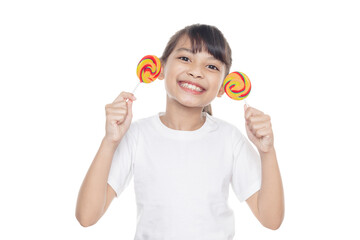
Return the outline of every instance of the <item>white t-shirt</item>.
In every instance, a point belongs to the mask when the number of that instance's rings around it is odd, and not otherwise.
[[[204,112],[206,120],[202,127],[194,131],[185,131],[170,129],[161,122],[160,116],[165,113],[161,112],[153,116],[134,121],[116,149],[113,158],[108,180],[109,185],[114,189],[118,197],[127,186],[133,177],[137,207],[137,224],[134,240],[231,240],[234,236],[234,214],[228,203],[229,183],[241,203],[261,188],[261,161],[259,155],[240,131],[233,125],[210,115]]]

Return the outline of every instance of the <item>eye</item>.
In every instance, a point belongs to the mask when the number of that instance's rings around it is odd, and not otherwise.
[[[183,57],[179,57],[180,60],[188,62],[189,61],[191,60],[187,57],[181,56]]]
[[[219,68],[215,67],[217,66],[212,65],[208,65],[208,68],[219,71]]]

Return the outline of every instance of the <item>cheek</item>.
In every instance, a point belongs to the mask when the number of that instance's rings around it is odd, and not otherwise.
[[[167,66],[169,67],[165,69],[165,79],[166,77],[171,81],[175,81],[181,78],[185,75],[186,71],[186,67],[182,66],[179,64],[173,64],[175,65]]]
[[[214,82],[214,87],[216,90],[217,91],[218,91],[223,88],[224,78],[218,76],[218,78],[217,76],[214,80],[215,84]]]
[[[164,76],[165,78],[172,75],[170,74],[173,73],[173,67],[171,63],[172,62],[168,63],[167,64],[165,68],[164,66],[163,73],[164,71]]]

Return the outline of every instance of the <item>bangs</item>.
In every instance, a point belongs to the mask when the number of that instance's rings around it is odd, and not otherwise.
[[[220,30],[213,26],[206,25],[200,24],[193,24],[195,25],[188,26],[181,30],[171,37],[160,59],[164,65],[177,44],[180,38],[185,35],[189,37],[191,44],[192,48],[191,50],[194,54],[202,51],[206,51],[210,54],[216,59],[220,61],[225,64],[226,68],[225,75],[228,74],[232,63],[231,50],[229,45]]]
[[[192,52],[195,53],[203,51],[206,51],[213,56],[218,60],[228,65],[229,63],[226,54],[227,51],[226,47],[225,40],[222,36],[217,33],[210,27],[204,25],[197,28],[188,29],[187,34],[190,40],[192,47]]]

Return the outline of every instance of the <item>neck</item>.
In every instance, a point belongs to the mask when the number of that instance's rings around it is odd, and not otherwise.
[[[205,122],[206,118],[202,113],[203,107],[187,107],[181,104],[176,101],[173,101],[167,97],[166,111],[164,115],[160,117],[163,124],[172,129],[176,130],[189,131],[193,131],[198,129],[202,127]]]

